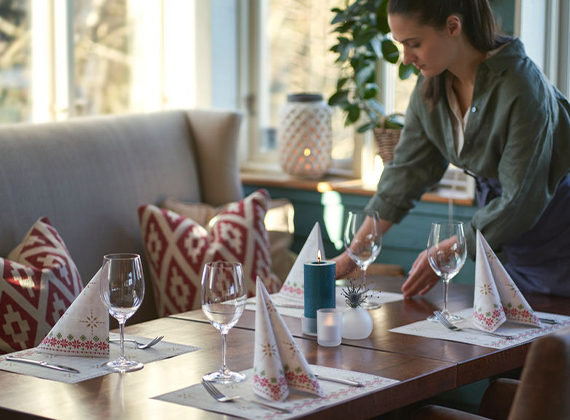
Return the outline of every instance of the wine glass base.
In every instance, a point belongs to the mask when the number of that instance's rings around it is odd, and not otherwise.
[[[367,310],[371,310],[380,308],[382,306],[380,303],[374,302],[365,302],[360,305],[363,309]]]
[[[241,373],[228,370],[223,371],[219,370],[219,371],[212,372],[202,376],[203,381],[212,382],[225,384],[242,382],[246,380],[246,375]]]
[[[445,315],[444,316],[452,323],[457,323],[462,321],[464,319],[463,318],[459,316],[454,314],[449,313]],[[433,322],[441,322],[433,315],[427,318],[428,321]]]
[[[103,367],[110,370],[118,372],[130,372],[139,370],[143,369],[144,365],[142,362],[138,362],[133,360],[125,359],[118,359],[104,364]]]

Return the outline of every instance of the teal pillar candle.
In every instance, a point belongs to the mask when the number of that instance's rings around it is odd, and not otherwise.
[[[332,261],[315,261],[313,262],[308,262],[304,264],[304,317],[302,321],[303,333],[313,335],[317,335],[317,310],[323,308],[336,308],[335,276],[336,264]]]

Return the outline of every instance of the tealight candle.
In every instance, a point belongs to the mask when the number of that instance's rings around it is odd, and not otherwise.
[[[319,345],[329,347],[337,346],[341,344],[342,336],[342,317],[343,313],[339,309],[331,308],[324,308],[317,310],[317,340]]]
[[[336,308],[335,281],[335,272],[336,266],[335,262],[321,260],[319,250],[316,261],[304,263],[304,316],[302,319],[302,330],[304,334],[317,335],[317,310],[323,308]]]

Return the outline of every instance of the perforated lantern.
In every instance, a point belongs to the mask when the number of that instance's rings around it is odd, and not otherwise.
[[[320,178],[326,173],[331,164],[332,139],[331,116],[331,110],[324,100],[321,94],[303,94],[288,94],[288,101],[281,113],[280,125],[278,131],[278,140],[280,155],[280,163],[283,170],[291,176],[306,178]]]

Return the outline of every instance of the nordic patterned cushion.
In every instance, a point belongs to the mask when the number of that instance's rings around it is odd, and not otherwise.
[[[269,200],[269,193],[264,190],[259,190],[240,201],[229,205],[211,221],[207,229],[189,218],[153,205],[144,205],[139,208],[140,223],[146,257],[149,265],[154,289],[158,316],[164,316],[200,308],[200,299],[199,294],[202,269],[208,261],[236,261],[242,263],[247,290],[250,297],[255,294],[255,282],[258,275],[263,281],[270,293],[278,292],[282,282],[271,271],[271,260],[267,232],[263,223]]]
[[[8,353],[36,346],[48,333],[82,289],[81,277],[62,239],[46,217],[42,217],[32,227],[20,245],[15,248],[6,259],[0,257],[0,272],[2,276],[0,287],[0,352]]]

